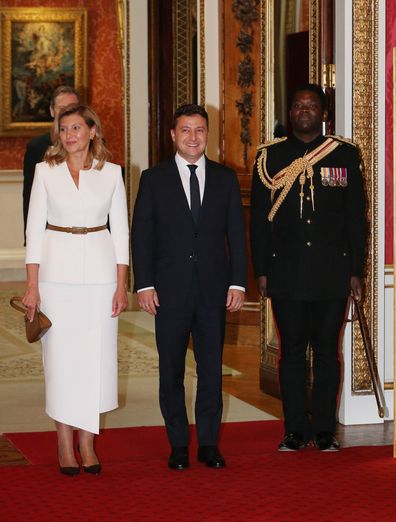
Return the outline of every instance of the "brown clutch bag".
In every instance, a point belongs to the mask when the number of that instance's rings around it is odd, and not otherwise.
[[[31,343],[38,341],[48,330],[52,326],[51,322],[47,316],[37,308],[36,308],[32,322],[28,321],[27,314],[28,309],[22,302],[22,297],[13,296],[10,301],[10,305],[17,310],[24,313],[26,336],[28,342]]]

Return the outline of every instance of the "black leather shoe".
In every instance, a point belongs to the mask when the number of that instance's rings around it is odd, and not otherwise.
[[[198,449],[198,461],[206,464],[206,466],[213,468],[222,468],[226,466],[225,460],[218,450],[217,446],[200,446]]]
[[[321,451],[331,452],[340,451],[340,445],[332,432],[319,432],[314,438],[314,446]]]
[[[189,466],[188,447],[173,447],[168,462],[168,467],[172,469],[181,470],[187,469]]]
[[[279,445],[278,448],[279,451],[297,451],[306,447],[307,443],[301,434],[297,432],[288,432],[285,436]]]

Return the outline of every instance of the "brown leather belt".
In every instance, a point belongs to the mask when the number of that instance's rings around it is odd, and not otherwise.
[[[95,227],[63,227],[52,225],[48,223],[47,224],[46,228],[50,230],[68,233],[75,234],[80,234],[84,235],[88,233],[104,230],[107,228],[107,224]]]

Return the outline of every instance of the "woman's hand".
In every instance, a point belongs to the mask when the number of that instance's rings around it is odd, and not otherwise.
[[[112,302],[112,317],[115,317],[120,315],[120,313],[126,309],[128,304],[127,293],[125,288],[118,288],[118,286],[114,294]]]
[[[40,306],[41,301],[38,286],[28,286],[22,299],[22,303],[28,308],[27,315],[29,321],[32,322],[36,308]]]

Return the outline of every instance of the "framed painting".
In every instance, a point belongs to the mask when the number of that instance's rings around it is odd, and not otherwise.
[[[52,93],[59,85],[69,85],[75,87],[81,94],[84,100],[87,86],[87,67],[86,63],[87,37],[87,10],[79,8],[8,8],[0,9],[0,54],[1,58],[0,77],[0,136],[30,136],[45,132],[49,129],[52,120],[50,115],[49,108]]]

